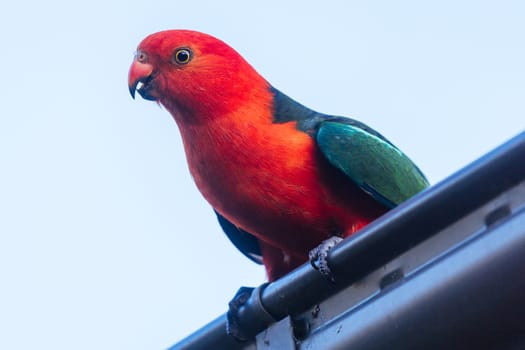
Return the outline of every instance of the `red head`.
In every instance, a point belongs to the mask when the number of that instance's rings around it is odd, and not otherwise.
[[[156,33],[147,37],[139,44],[134,60],[130,69],[128,81],[130,92],[134,98],[135,90],[145,99],[157,101],[163,105],[173,114],[176,119],[182,118],[194,120],[215,116],[234,111],[242,101],[247,101],[262,90],[267,90],[268,84],[238,53],[225,43],[209,35],[198,32],[186,30],[169,30]]]

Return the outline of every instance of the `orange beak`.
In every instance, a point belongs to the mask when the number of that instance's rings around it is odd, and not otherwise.
[[[140,62],[135,59],[132,64],[129,71],[128,78],[128,86],[131,95],[134,99],[136,90],[144,99],[150,100],[154,100],[158,99],[153,95],[154,82],[153,81],[153,66],[149,64]]]

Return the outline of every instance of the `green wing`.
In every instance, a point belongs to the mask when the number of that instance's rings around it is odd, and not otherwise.
[[[326,115],[312,110],[297,102],[273,87],[269,87],[274,99],[274,123],[280,123],[295,122],[297,129],[307,133],[316,140],[321,151],[331,164],[341,170],[361,188],[386,206],[392,208],[429,186],[427,179],[415,164],[389,141],[378,132],[359,121],[344,117]]]
[[[360,187],[380,202],[389,207],[393,207],[401,203],[430,185],[428,181],[416,165],[403,153],[381,135],[365,125],[348,118],[338,117],[331,119],[326,119],[320,123],[315,136],[320,149],[329,162],[347,175]]]

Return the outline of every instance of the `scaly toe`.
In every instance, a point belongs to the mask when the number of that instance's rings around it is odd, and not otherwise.
[[[311,264],[313,268],[317,270],[324,276],[328,278],[331,282],[335,282],[335,279],[330,268],[329,268],[327,259],[329,251],[335,246],[343,240],[341,237],[333,236],[328,239],[324,241],[318,246],[309,252],[309,259]]]

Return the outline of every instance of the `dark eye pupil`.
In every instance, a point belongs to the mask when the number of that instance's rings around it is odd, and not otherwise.
[[[176,60],[180,63],[187,63],[190,59],[190,54],[188,50],[179,50],[176,54]]]
[[[137,61],[141,62],[145,62],[147,57],[145,53],[141,51],[139,51],[136,53],[136,57]]]

